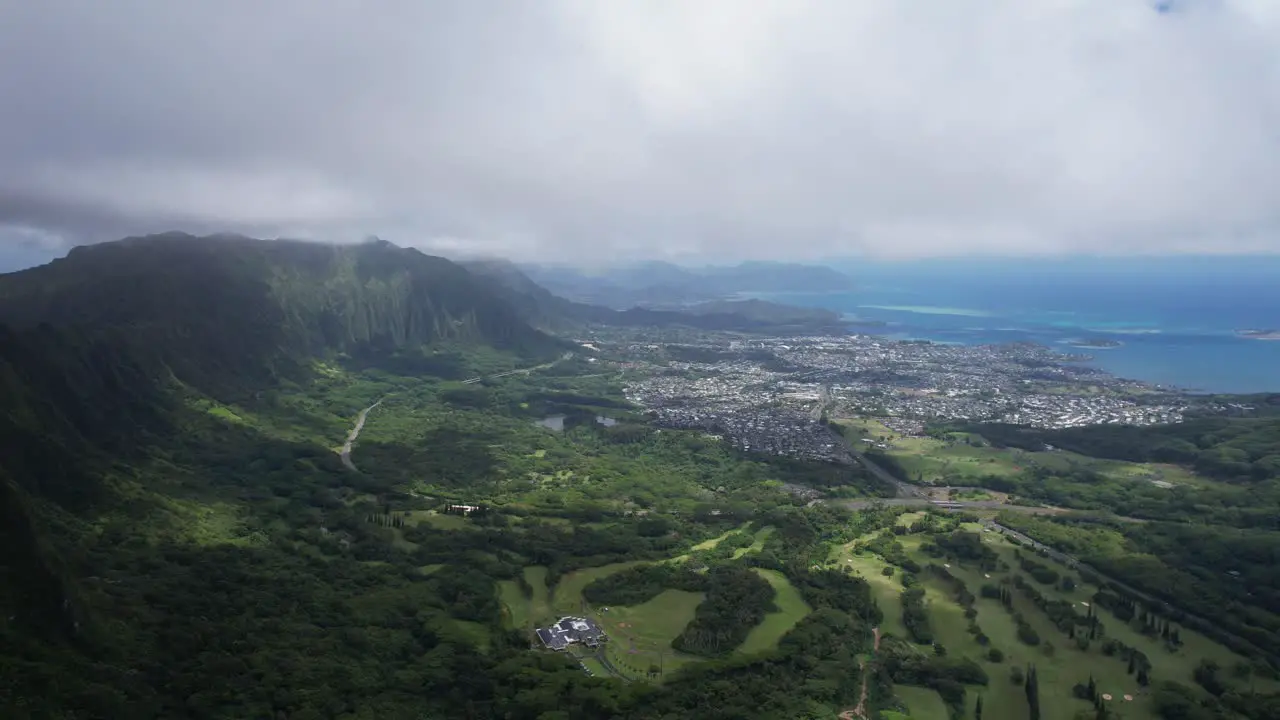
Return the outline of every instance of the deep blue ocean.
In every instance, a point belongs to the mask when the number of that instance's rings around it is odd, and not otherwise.
[[[1280,342],[1246,338],[1236,334],[1240,329],[1280,329],[1280,258],[1202,258],[1107,261],[935,261],[911,263],[832,264],[854,277],[858,289],[847,293],[791,293],[767,295],[768,299],[798,305],[829,308],[859,318],[888,322],[887,327],[854,330],[899,339],[925,339],[937,342],[976,344],[1034,341],[1067,352],[1093,355],[1092,364],[1117,376],[1195,391],[1242,393],[1280,390]],[[1075,348],[1070,341],[1115,340],[1122,345],[1108,349]]]

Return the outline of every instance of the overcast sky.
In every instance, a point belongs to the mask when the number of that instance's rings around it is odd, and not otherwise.
[[[962,254],[1280,252],[1280,1],[1269,0],[1081,0],[829,0],[536,0],[434,2],[430,0],[0,0],[0,264],[57,251],[66,245],[171,229],[352,241],[374,233],[396,242],[450,251],[597,262],[632,257],[808,258],[869,253],[893,258]]]

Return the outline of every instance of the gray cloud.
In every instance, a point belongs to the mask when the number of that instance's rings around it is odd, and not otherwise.
[[[786,0],[462,2],[299,0],[205,2],[51,0],[7,5],[0,20],[0,221],[0,244],[25,232],[89,243],[136,232],[178,229],[353,240],[374,233],[405,244],[558,259],[604,260],[630,256],[814,257],[847,254],[914,256],[986,253],[1280,251],[1280,4],[1270,0],[1180,0],[1161,13],[1150,0],[973,0],[961,4]]]

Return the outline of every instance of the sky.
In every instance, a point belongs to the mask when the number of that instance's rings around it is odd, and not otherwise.
[[[644,258],[706,260],[1110,254],[1280,253],[1280,1],[1252,0],[980,0],[888,3],[877,0],[492,0],[325,0],[111,0],[0,1],[0,270],[60,254],[71,245],[168,230],[355,242],[369,235],[449,254],[597,264]]]

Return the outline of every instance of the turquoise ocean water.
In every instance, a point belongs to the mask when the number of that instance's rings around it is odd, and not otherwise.
[[[1280,342],[1240,337],[1238,329],[1280,329],[1280,258],[1230,259],[1206,258],[1154,261],[1033,263],[936,262],[909,264],[882,263],[840,267],[857,280],[857,290],[839,294],[773,293],[768,299],[799,305],[828,308],[856,317],[887,322],[887,326],[864,331],[894,338],[970,344],[1032,341],[1065,351],[1094,355],[1092,364],[1117,376],[1206,392],[1247,392],[1280,391]],[[1118,341],[1121,346],[1105,349],[1077,349],[1069,342],[1101,338]]]

